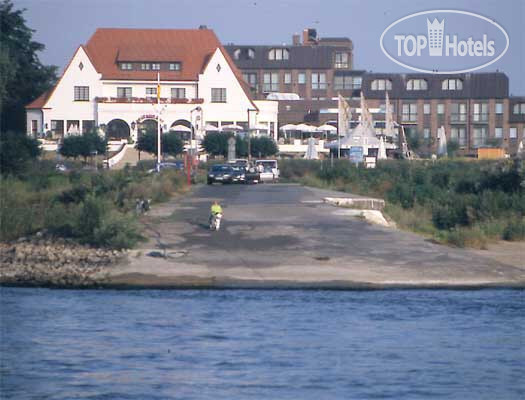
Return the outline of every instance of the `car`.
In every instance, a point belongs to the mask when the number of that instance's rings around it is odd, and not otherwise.
[[[231,166],[227,165],[218,164],[213,166],[209,168],[207,178],[207,183],[212,184],[218,182],[223,183],[233,183],[234,171]]]
[[[250,184],[256,184],[260,182],[260,175],[255,166],[251,165],[246,168],[245,177],[245,183]]]
[[[280,172],[278,166],[277,160],[257,160],[255,162],[256,168],[261,169],[260,174],[260,182],[277,182],[279,178]]]
[[[231,166],[233,170],[233,180],[232,178],[233,183],[245,183],[245,177],[246,171],[245,167],[235,164],[231,165]]]
[[[161,171],[167,169],[181,170],[181,171],[185,169],[184,162],[182,161],[176,161],[174,162],[161,162],[159,165],[159,170]],[[148,170],[148,173],[153,173],[157,171],[156,166],[155,168]]]
[[[65,165],[61,163],[57,163],[55,167],[55,170],[58,172],[67,172],[68,170],[69,169]]]

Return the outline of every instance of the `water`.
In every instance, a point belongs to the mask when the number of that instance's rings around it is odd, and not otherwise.
[[[1,288],[1,399],[371,399],[380,398],[413,399],[439,398],[454,399],[521,399],[525,397],[525,291],[515,290],[448,291],[106,291],[80,291]]]

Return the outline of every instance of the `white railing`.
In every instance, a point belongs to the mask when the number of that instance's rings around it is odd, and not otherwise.
[[[127,146],[128,145],[124,143],[122,144],[121,145],[121,149],[113,156],[107,160],[107,164],[108,168],[112,167],[122,160],[126,152]]]

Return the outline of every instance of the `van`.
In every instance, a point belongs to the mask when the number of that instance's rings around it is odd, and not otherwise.
[[[277,182],[279,178],[280,170],[279,172],[277,160],[256,160],[255,163],[256,167],[262,166],[262,172],[260,172],[260,178],[261,182]]]

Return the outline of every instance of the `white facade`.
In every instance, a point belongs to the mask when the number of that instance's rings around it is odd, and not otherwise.
[[[95,126],[109,126],[112,121],[123,120],[129,128],[129,135],[132,140],[137,140],[140,124],[145,120],[151,119],[156,121],[158,108],[156,96],[153,92],[157,87],[157,71],[151,71],[151,81],[127,80],[103,80],[101,74],[96,70],[84,48],[80,46],[77,50],[58,83],[46,100],[41,105],[27,108],[27,133],[40,135],[52,133],[54,137],[67,136],[73,125],[77,125],[79,133]],[[160,120],[163,131],[168,131],[175,122],[181,120],[194,126],[196,135],[202,137],[206,121],[215,122],[217,126],[235,123],[243,123],[253,128],[265,125],[273,138],[277,139],[278,105],[277,101],[261,101],[253,102],[244,90],[220,48],[217,48],[196,81],[163,81],[160,71],[161,90]],[[75,101],[75,87],[89,87],[89,99]],[[212,102],[212,90],[215,88],[225,89],[226,95],[225,102]],[[172,100],[172,89],[184,89],[185,99]],[[128,92],[127,99],[120,98],[119,88],[126,88]]]

